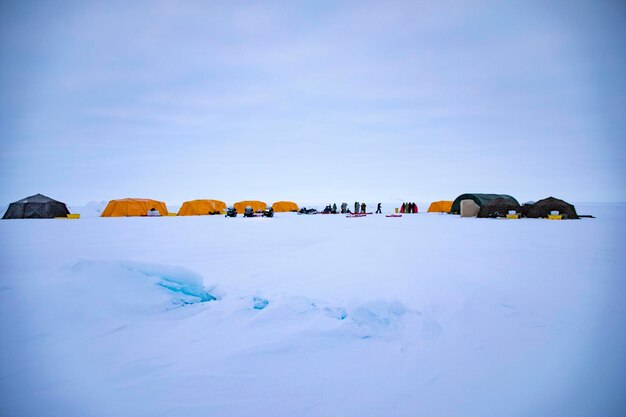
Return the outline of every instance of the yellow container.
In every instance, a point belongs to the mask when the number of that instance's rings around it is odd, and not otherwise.
[[[399,211],[399,208],[396,207],[395,210],[396,215]]]
[[[78,219],[80,218],[80,214],[67,214],[67,218],[70,219]]]
[[[177,213],[174,213],[168,212],[168,216],[177,216]]]
[[[506,218],[509,219],[518,219],[520,218],[520,214],[507,214]]]
[[[562,215],[548,215],[548,219],[551,220],[562,220]]]

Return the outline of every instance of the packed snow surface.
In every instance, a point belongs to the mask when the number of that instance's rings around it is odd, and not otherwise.
[[[9,220],[0,222],[0,415],[15,416],[432,416],[626,416],[626,283],[624,204],[577,206],[578,212],[595,214],[598,218],[573,221],[465,219],[442,214],[416,214],[391,219],[379,214],[356,219],[334,214],[313,216],[279,213],[273,218],[232,219],[219,216],[140,218],[100,218],[88,215],[78,220]]]

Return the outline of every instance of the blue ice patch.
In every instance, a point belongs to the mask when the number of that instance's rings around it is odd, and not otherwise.
[[[253,299],[253,308],[259,310],[261,310],[265,308],[269,303],[269,301],[268,300],[258,296],[255,296]]]

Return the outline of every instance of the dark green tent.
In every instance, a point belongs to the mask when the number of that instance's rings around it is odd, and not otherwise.
[[[463,200],[472,200],[480,207],[489,202],[497,198],[501,198],[509,200],[513,202],[519,206],[519,203],[516,199],[509,195],[499,194],[485,194],[470,193],[466,194],[459,195],[454,201],[450,213],[453,214],[460,214],[460,202]]]
[[[61,217],[66,217],[69,212],[65,204],[40,194],[36,194],[10,204],[2,219],[48,218]]]

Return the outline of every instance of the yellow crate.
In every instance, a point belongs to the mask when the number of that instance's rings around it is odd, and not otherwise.
[[[520,218],[520,214],[507,214],[506,217],[508,219],[518,219]]]
[[[80,214],[67,214],[67,218],[70,219],[78,219],[80,218]]]
[[[553,220],[562,220],[562,215],[548,215],[548,219]]]
[[[168,211],[168,216],[177,216],[177,213],[169,213]]]

